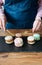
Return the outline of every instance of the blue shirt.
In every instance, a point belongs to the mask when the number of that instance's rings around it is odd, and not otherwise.
[[[14,24],[13,25],[13,27],[16,28],[32,28],[33,22],[35,18],[37,12],[38,6],[38,0],[6,0],[4,7],[5,9],[5,14],[7,18],[8,23]]]

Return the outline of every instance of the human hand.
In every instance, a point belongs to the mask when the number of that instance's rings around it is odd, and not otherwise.
[[[41,31],[42,29],[42,20],[37,19],[37,20],[34,21],[33,25],[32,32],[39,31]]]
[[[6,19],[5,16],[2,20],[0,17],[0,28],[5,31],[5,29]]]

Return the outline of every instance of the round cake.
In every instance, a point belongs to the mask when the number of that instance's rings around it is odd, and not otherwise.
[[[40,34],[35,34],[37,33],[33,34],[34,39],[38,41],[40,40]]]
[[[34,38],[33,36],[29,36],[28,38],[27,36],[27,40],[28,44],[34,44],[35,43]]]
[[[5,38],[5,42],[8,44],[12,44],[13,42],[13,37],[11,36],[6,36]]]
[[[20,47],[23,46],[23,39],[21,38],[16,38],[14,41],[14,43],[16,47]]]
[[[22,37],[22,34],[20,33],[16,33],[15,36],[19,38],[20,37]]]

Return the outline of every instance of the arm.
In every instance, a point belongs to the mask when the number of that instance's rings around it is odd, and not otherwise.
[[[5,19],[6,21],[5,17],[6,18],[4,14],[4,7],[2,5],[2,0],[0,0],[0,28],[4,30],[5,32]]]
[[[4,7],[2,6],[3,4],[3,0],[0,0],[0,18],[1,20],[4,16]]]
[[[42,0],[39,0],[39,6],[37,14],[35,20],[33,24],[33,30],[32,28],[33,33],[35,31],[41,31],[42,29],[42,19],[41,21],[42,13]]]
[[[39,0],[39,4],[38,2],[39,6],[38,11],[36,17],[36,19],[40,19],[42,16],[42,0]]]
[[[3,0],[0,0],[0,6],[1,6],[3,2],[1,1]]]

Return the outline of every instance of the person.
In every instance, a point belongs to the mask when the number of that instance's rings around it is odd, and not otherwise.
[[[7,0],[3,1],[2,3],[2,0],[0,0],[0,5],[1,7],[3,2],[4,2],[4,16],[5,17],[0,18],[0,28],[3,28],[5,32],[5,22],[6,24],[6,29],[32,29],[33,33],[34,31],[38,31],[42,30],[42,0]],[[0,13],[2,13],[3,15],[3,12],[1,10]],[[2,21],[2,18],[3,18],[4,21]],[[6,21],[7,18],[7,23]],[[1,16],[0,15],[0,17],[1,17]]]

